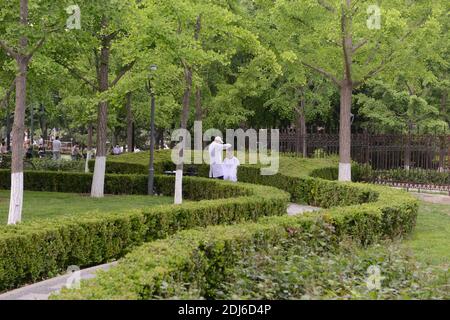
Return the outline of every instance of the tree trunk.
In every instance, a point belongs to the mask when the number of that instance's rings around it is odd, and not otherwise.
[[[186,129],[189,116],[190,99],[192,87],[192,68],[184,63],[185,80],[186,86],[183,98],[183,107],[181,119],[181,129]],[[182,193],[183,171],[184,167],[184,154],[186,143],[185,139],[182,137],[182,146],[180,152],[180,163],[176,167],[175,195],[174,200],[175,205],[182,204],[183,200]],[[199,39],[201,28],[201,20],[202,16],[200,14],[197,18],[194,38],[197,42]]]
[[[10,98],[8,95],[5,106],[6,108],[6,137],[7,151],[9,152],[11,148],[11,123],[10,104]]]
[[[305,99],[303,95],[300,100],[299,106],[297,110],[298,115],[297,120],[296,126],[299,133],[298,137],[299,139],[299,148],[297,151],[298,153],[302,152],[303,158],[307,158],[307,137],[306,118],[305,109],[306,105],[305,104]]]
[[[45,108],[44,104],[41,103],[40,105],[39,124],[41,129],[42,135],[44,141],[48,140],[47,127],[46,111]]]
[[[91,191],[91,196],[95,198],[100,198],[104,197],[104,184],[106,165],[107,145],[106,147],[107,135],[107,121],[108,101],[100,101],[98,108],[97,141],[97,149],[95,163],[94,173]],[[102,44],[100,58],[100,63],[99,74],[98,76],[100,93],[106,92],[109,88],[109,70],[110,48],[111,40],[107,37],[102,40]],[[108,27],[105,18],[103,22],[103,27]]]
[[[444,132],[441,136],[440,139],[440,147],[439,166],[439,170],[440,172],[444,172],[446,168],[447,164],[447,160],[446,159],[449,148],[447,144],[447,137]],[[446,90],[442,93],[441,102],[441,113],[444,117],[447,111],[447,105],[448,93]]]
[[[126,95],[126,107],[127,115],[126,119],[127,123],[127,144],[128,152],[131,153],[134,151],[133,148],[133,125],[132,104],[132,94],[133,93],[129,92]]]
[[[342,27],[341,25],[343,35],[342,42],[344,61],[344,79],[341,84],[340,120],[340,152],[339,175],[339,181],[346,182],[352,180],[351,165],[351,118],[352,96],[353,87],[352,74],[352,62],[353,44],[352,33],[351,0],[346,0],[346,8],[342,8]]]
[[[89,124],[88,129],[88,130],[87,151],[85,167],[85,173],[89,173],[90,172],[89,167],[89,163],[92,157],[92,151],[93,133],[93,128],[92,124]]]
[[[189,116],[191,90],[192,86],[192,71],[188,66],[185,70],[185,78],[186,86],[183,98],[183,107],[181,119],[181,129],[186,129]],[[183,203],[182,190],[183,173],[184,165],[184,154],[186,142],[184,138],[182,138],[182,146],[180,152],[180,163],[176,167],[175,195],[174,203],[178,205]]]
[[[197,87],[196,91],[196,95],[195,108],[196,106],[195,113],[195,121],[202,121],[203,119],[202,100],[202,95],[200,87]]]
[[[340,152],[339,175],[339,181],[347,182],[351,180],[351,116],[352,94],[352,84],[344,81],[344,82],[341,88],[340,117]]]
[[[410,122],[408,125],[408,129],[407,140],[405,146],[404,165],[404,169],[406,170],[410,170],[411,166],[411,151],[412,131],[412,125]]]
[[[11,172],[11,194],[8,220],[8,224],[18,224],[21,220],[23,201],[23,161],[24,151],[23,147],[24,139],[26,100],[27,73],[28,63],[28,57],[24,55],[28,45],[28,40],[25,36],[20,38],[20,47],[21,51],[16,55],[16,62],[18,69],[18,74],[16,77],[16,102],[13,129],[12,157]],[[28,0],[20,0],[20,23],[24,26],[28,26]]]

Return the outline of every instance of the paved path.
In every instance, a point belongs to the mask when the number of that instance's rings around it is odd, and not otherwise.
[[[295,204],[292,203],[288,206],[288,210],[287,211],[289,216],[291,216],[300,215],[308,212],[312,212],[317,211],[322,209],[319,208],[310,206]]]
[[[118,262],[116,262],[99,266],[83,270],[78,273],[73,273],[61,276],[28,286],[8,292],[4,294],[0,295],[0,300],[47,300],[51,293],[57,292],[67,285],[71,280],[75,278],[82,279],[90,279],[95,277],[95,272],[99,270],[107,270]]]
[[[108,270],[118,262],[116,262],[82,270],[78,274],[74,273],[61,276],[11,291],[4,294],[0,295],[0,300],[47,300],[50,295],[61,290],[62,288],[67,286],[68,282],[76,276],[80,279],[90,279],[95,277],[95,272],[99,270]],[[288,215],[293,216],[320,210],[320,208],[295,204],[290,204],[287,211]]]
[[[413,193],[414,196],[423,201],[438,204],[445,204],[450,205],[450,196],[424,193]]]

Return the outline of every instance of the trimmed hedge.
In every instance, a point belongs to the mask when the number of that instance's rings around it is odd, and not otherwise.
[[[440,185],[450,185],[450,172],[441,172],[433,170],[413,169],[408,170],[402,169],[397,169],[393,170],[384,170],[374,171],[369,175],[365,176],[364,181],[384,181],[404,183],[431,184]]]
[[[370,165],[352,164],[352,181],[360,182],[363,181],[367,181],[367,177],[371,176],[373,171]],[[311,172],[310,176],[312,177],[335,181],[338,180],[339,173],[339,169],[336,167],[323,167],[325,168],[316,169]]]
[[[311,241],[320,241],[320,232],[325,228],[327,232],[334,232],[331,241],[336,243],[348,237],[364,242],[368,239],[364,231],[368,228],[377,232],[383,230],[382,214],[374,208],[363,210],[358,214],[356,210],[335,208],[323,215],[309,214],[298,217],[279,217],[263,218],[257,223],[249,223],[233,226],[208,227],[204,230],[183,231],[165,240],[145,244],[126,256],[118,265],[107,272],[100,272],[95,279],[82,282],[81,290],[63,290],[61,294],[52,297],[58,299],[124,299],[142,300],[177,297],[176,290],[183,284],[193,283],[202,296],[209,297],[217,290],[227,274],[246,253],[251,248],[263,248],[269,245],[278,245],[288,238],[298,240],[298,245],[305,245],[305,237]]]
[[[147,299],[171,297],[175,294],[171,289],[170,283],[196,283],[206,297],[221,282],[227,269],[232,268],[248,247],[264,245],[268,243],[274,244],[300,233],[313,233],[319,228],[332,228],[337,241],[349,237],[363,244],[369,244],[383,237],[395,238],[411,232],[415,225],[418,211],[418,201],[405,192],[382,187],[360,184],[344,183],[316,178],[297,178],[284,176],[280,174],[273,176],[261,176],[258,168],[240,167],[239,176],[240,181],[274,186],[290,193],[293,200],[321,206],[330,209],[317,213],[296,217],[266,218],[255,224],[247,224],[229,227],[210,227],[202,231],[188,231],[179,233],[166,240],[145,244],[131,253],[116,267],[106,273],[101,273],[96,279],[84,283],[81,290],[65,291],[56,298],[65,299]],[[314,173],[325,178],[336,169],[325,169]],[[199,174],[205,174],[206,170],[205,166],[198,167]]]
[[[243,224],[235,226],[207,228],[203,230],[195,230],[183,231],[163,241],[157,241],[143,245],[125,257],[118,265],[107,272],[100,272],[96,278],[91,281],[82,282],[81,290],[64,290],[55,298],[62,299],[82,299],[143,300],[159,298],[169,298],[173,296],[170,284],[174,282],[181,283],[187,283],[194,282],[206,293],[216,287],[223,279],[228,269],[232,268],[245,251],[253,246],[261,247],[268,243],[276,245],[281,239],[308,232],[314,233],[315,219],[308,217],[300,219],[289,217],[280,217],[276,219],[266,220],[256,224]]]
[[[418,212],[418,201],[406,192],[373,185],[357,183],[341,183],[327,178],[333,178],[334,172],[337,180],[338,169],[333,167],[315,170],[311,173],[312,177],[292,177],[281,174],[270,176],[261,176],[259,167],[241,166],[238,173],[240,181],[247,183],[271,186],[288,192],[291,196],[291,201],[298,203],[303,203],[324,208],[331,208],[340,207],[336,212],[336,216],[341,216],[340,219],[347,219],[349,228],[354,228],[354,232],[360,233],[367,243],[378,237],[383,236],[392,238],[401,236],[412,231],[415,226]],[[371,169],[367,166],[353,165],[353,171],[356,177],[362,177]],[[208,176],[210,168],[206,165],[196,165],[195,168],[200,176]],[[171,163],[163,162],[162,166],[170,168]],[[130,164],[131,169],[136,164]],[[372,220],[371,224],[366,220]],[[372,228],[374,223],[376,227]],[[360,224],[357,220],[361,220]]]
[[[290,177],[279,174],[272,176],[261,176],[259,168],[244,166],[239,168],[239,179],[244,182],[275,187],[278,189],[243,184],[234,184],[208,179],[184,178],[184,195],[192,200],[229,198],[186,204],[182,207],[166,206],[133,212],[102,214],[86,214],[45,223],[40,222],[0,228],[0,288],[8,289],[26,282],[39,280],[61,271],[69,265],[90,266],[123,256],[134,246],[171,235],[180,230],[217,224],[224,224],[255,220],[264,215],[284,215],[289,195],[279,190],[288,192],[292,201],[314,205],[329,209],[321,212],[294,218],[281,218],[264,220],[263,225],[255,224],[252,230],[279,230],[263,234],[275,241],[280,238],[280,232],[297,228],[301,230],[313,224],[313,216],[318,217],[334,228],[337,238],[350,237],[366,245],[382,237],[397,237],[409,232],[415,227],[419,202],[405,192],[368,185],[350,183],[346,184],[315,178]],[[172,239],[147,245],[128,256],[141,260],[140,253],[155,245],[156,252],[166,252],[161,256],[149,257],[142,272],[130,265],[130,279],[122,277],[124,284],[135,281],[144,282],[144,297],[151,297],[156,294],[165,276],[182,279],[191,272],[193,276],[204,277],[203,268],[209,265],[191,261],[193,250],[198,254],[198,241],[173,243],[179,236]],[[92,175],[26,172],[24,185],[31,190],[74,192],[89,192]],[[107,193],[146,194],[146,176],[135,174],[121,175],[107,174],[105,186]],[[228,229],[213,229],[212,233],[194,232],[203,243],[215,240],[214,235],[221,230],[231,233],[217,236],[232,237],[228,243],[239,243],[241,233],[245,235],[245,230],[238,226]],[[145,167],[141,165],[108,162],[108,172],[138,172]],[[158,193],[173,194],[173,177],[158,176],[155,182]],[[224,242],[218,242],[217,259],[225,263],[228,259]],[[9,173],[0,171],[0,188],[9,185]],[[141,291],[128,286],[122,298],[134,297],[137,291],[141,297]],[[194,166],[200,176],[207,176],[210,168],[203,166]],[[173,163],[162,162],[157,165],[159,171],[172,169]],[[220,277],[220,270],[225,267],[215,262],[212,277]],[[249,233],[246,241],[256,241],[261,233]],[[199,272],[189,269],[193,264],[200,267]],[[175,264],[164,265],[173,257]],[[85,297],[93,298],[87,292]],[[164,248],[157,248],[160,243]],[[109,294],[101,297],[108,298]]]
[[[24,173],[24,186],[25,190],[34,191],[55,192],[78,193],[86,194],[90,193],[92,181],[92,174],[36,171],[28,171]],[[194,179],[187,176],[183,182],[183,194],[185,198],[192,200],[206,200],[237,197],[249,195],[250,191],[235,184],[217,184],[217,181],[212,181],[208,179]],[[115,195],[146,195],[148,177],[144,175],[130,174],[107,174],[105,177],[105,193]],[[173,182],[175,177],[155,175],[155,189],[158,194],[172,196],[174,192]],[[10,171],[0,170],[0,189],[9,189],[11,176]],[[208,187],[212,184],[212,188]]]
[[[183,187],[185,197],[193,200],[210,199],[197,202],[186,203],[182,206],[160,206],[139,210],[110,213],[90,213],[50,220],[42,220],[20,224],[16,226],[0,226],[0,291],[11,289],[27,283],[34,282],[50,277],[62,272],[70,265],[85,267],[96,265],[122,257],[132,248],[145,242],[163,238],[173,234],[180,230],[217,224],[231,224],[251,220],[256,221],[260,216],[285,214],[289,197],[287,193],[274,188],[242,184],[234,184],[221,181],[198,178],[185,178]],[[83,193],[89,190],[92,176],[88,174],[66,174],[54,172],[25,172],[25,186],[27,190],[40,190],[65,192],[69,191]],[[106,190],[112,193],[122,193],[145,194],[147,177],[139,175],[106,175]],[[173,194],[174,177],[156,176],[155,183],[157,191],[164,194]],[[1,188],[8,184],[6,178],[10,172],[0,171]]]

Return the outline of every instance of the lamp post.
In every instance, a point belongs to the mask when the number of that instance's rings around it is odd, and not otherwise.
[[[151,108],[150,123],[151,121],[150,128],[150,161],[149,166],[148,189],[148,195],[154,195],[154,143],[155,121],[155,96],[154,89],[152,85],[152,82],[154,74],[157,70],[157,65],[150,65],[150,71],[149,78],[147,88],[151,96]]]

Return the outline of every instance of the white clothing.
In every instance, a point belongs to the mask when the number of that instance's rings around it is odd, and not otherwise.
[[[239,161],[236,157],[230,158],[232,159],[226,158],[224,161],[223,166],[224,176],[224,180],[235,182],[237,182],[238,181],[237,176],[237,170],[239,165],[240,167],[240,163]]]
[[[61,142],[58,140],[54,140],[52,144],[53,146],[53,152],[60,152],[61,150]]]
[[[225,150],[232,147],[232,145],[228,144],[223,144],[215,142],[214,142],[209,146],[210,166],[210,178],[219,178],[224,176],[223,167],[223,150]]]

